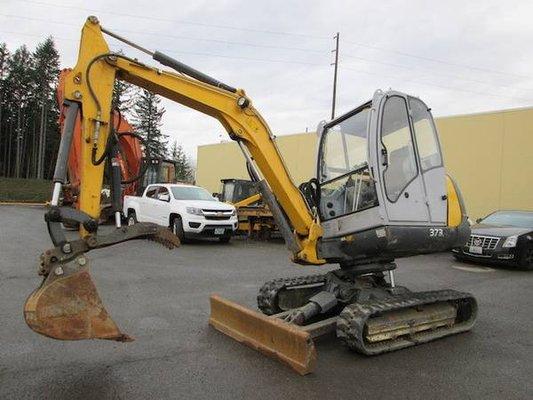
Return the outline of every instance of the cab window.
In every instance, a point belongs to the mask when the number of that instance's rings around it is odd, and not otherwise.
[[[437,134],[431,114],[426,105],[420,100],[413,98],[409,98],[409,103],[411,111],[416,142],[420,159],[420,163],[422,171],[426,171],[433,168],[442,166],[442,159]]]
[[[167,201],[169,200],[170,196],[168,189],[165,187],[160,187],[158,192],[157,194],[157,198],[158,200]]]
[[[155,200],[156,196],[158,187],[156,186],[151,186],[153,187],[149,187],[146,193],[146,197],[149,198],[154,198]]]
[[[370,175],[368,164],[368,120],[370,108],[366,106],[365,107],[325,130],[322,138],[320,152],[319,178],[320,182],[320,213],[323,220],[331,219],[373,207],[378,205],[378,201],[374,181]]]
[[[367,107],[362,110],[327,129],[324,135],[322,143],[321,156],[320,181],[327,181],[350,172],[364,165],[368,162],[367,155],[368,140],[367,135],[368,114],[370,109]]]
[[[384,184],[387,197],[391,202],[397,201],[400,195],[409,184],[418,174],[415,153],[409,123],[407,105],[404,99],[398,96],[392,96],[387,99],[383,110],[381,132],[381,140],[385,150],[387,163],[384,172]]]

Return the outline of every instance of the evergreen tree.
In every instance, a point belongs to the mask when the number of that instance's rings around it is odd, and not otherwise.
[[[33,55],[34,62],[33,77],[36,89],[35,94],[35,112],[36,126],[32,151],[32,162],[29,166],[28,171],[31,167],[31,175],[39,178],[50,177],[60,141],[59,128],[57,123],[59,111],[59,108],[54,96],[57,86],[59,70],[59,56],[52,38],[48,37],[45,41],[37,45],[36,49]]]
[[[5,87],[4,96],[10,106],[6,111],[16,120],[10,122],[7,146],[7,173],[17,177],[21,177],[24,163],[24,149],[30,129],[31,118],[28,118],[31,111],[29,104],[35,92],[35,85],[32,78],[33,58],[26,46],[23,45],[8,59],[7,66],[8,71],[5,80]]]
[[[185,182],[192,183],[194,180],[194,174],[187,157],[181,145],[174,141],[171,150],[171,159],[176,162],[176,179],[181,182]]]
[[[165,158],[167,155],[167,136],[161,133],[162,117],[166,110],[161,105],[161,99],[155,94],[147,90],[143,90],[135,100],[133,111],[133,122],[137,133],[144,139],[147,152],[151,158]]]
[[[112,102],[112,106],[113,110],[117,110],[126,118],[131,114],[130,111],[135,103],[136,92],[134,87],[130,84],[126,82],[117,79],[114,83]]]
[[[7,103],[5,78],[7,77],[10,54],[5,43],[0,43],[0,175],[6,175],[7,164],[6,162],[7,158],[8,128],[9,118],[7,118],[8,114],[6,113]]]
[[[59,134],[57,125],[58,109],[54,96],[59,68],[59,56],[51,36],[38,45],[32,54],[25,46],[18,48],[11,56],[5,44],[0,44],[0,174],[6,176],[27,177],[50,177],[53,172],[53,167],[59,141]]]

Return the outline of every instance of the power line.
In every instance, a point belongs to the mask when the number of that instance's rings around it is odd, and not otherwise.
[[[84,11],[118,16],[148,20],[167,22],[177,23],[222,29],[260,33],[278,35],[306,37],[316,39],[330,39],[327,37],[295,32],[276,31],[242,27],[237,27],[225,25],[211,24],[193,21],[181,20],[150,16],[143,16],[125,13],[121,13],[103,10],[79,7],[77,6],[62,5],[37,1],[27,0],[18,0],[22,2],[50,7],[54,7],[68,9],[73,9],[78,11],[82,10]]]
[[[306,37],[313,39],[318,39],[325,40],[330,39],[326,36],[322,36],[303,33],[266,30],[262,30],[251,28],[236,27],[224,25],[210,24],[193,21],[181,20],[176,20],[167,18],[144,16],[86,8],[81,8],[76,6],[62,5],[30,0],[20,0],[18,1],[44,6],[78,10],[126,17],[147,20],[162,21],[223,29],[280,35]],[[516,77],[532,79],[528,76],[470,65],[451,62],[446,60],[442,60],[388,48],[359,43],[352,41],[344,41],[347,43],[357,46],[387,52],[391,52],[399,55],[446,65],[480,71],[494,74],[507,75],[511,75]]]
[[[418,68],[430,70],[433,75],[451,78],[476,83],[490,85],[496,87],[507,88],[511,88],[529,92],[529,90],[522,89],[516,88],[512,85],[495,84],[492,82],[474,79],[464,77],[453,74],[445,73],[442,72],[436,73],[428,67],[420,66],[421,65],[413,66],[409,66],[393,63],[385,62],[352,55],[348,54],[344,54],[344,57],[346,57],[363,61],[370,62],[382,65],[395,67],[410,70]]]
[[[178,39],[201,41],[255,47],[304,51],[316,53],[321,53],[321,50],[308,49],[293,47],[263,45],[251,43],[198,38],[161,34],[154,32],[142,32],[127,30],[116,30],[122,32],[128,32],[140,35],[144,34],[149,35],[165,36]],[[238,56],[231,56],[220,54],[207,53],[187,51],[165,50],[175,53],[212,57],[253,61],[278,63],[321,66],[324,64],[300,61],[273,59],[267,59]],[[446,76],[475,83],[491,85],[495,87],[517,89],[523,92],[528,92],[528,90],[517,88],[511,85],[503,85],[490,82],[457,76],[452,74],[440,73],[441,76]],[[7,14],[0,14],[0,16],[8,18],[15,18],[75,27],[78,28],[79,24],[55,21],[51,21],[47,19]],[[345,57],[351,58],[374,63],[406,69],[417,68],[394,63],[383,62],[362,57],[346,54]],[[31,36],[30,34],[15,32],[3,31],[7,33],[19,34]],[[378,49],[374,46],[360,45],[361,46]],[[58,37],[59,40],[71,40],[73,39],[61,38]],[[504,75],[506,74],[500,71],[500,74]],[[432,72],[435,76],[440,75]],[[429,67],[422,67],[418,67],[427,69]],[[355,42],[348,42],[353,44]],[[481,92],[476,93],[481,94]]]
[[[503,75],[511,75],[516,77],[523,78],[533,79],[533,77],[524,75],[516,74],[511,72],[507,72],[490,69],[474,66],[463,64],[456,63],[444,60],[437,59],[425,56],[422,56],[392,49],[375,46],[368,45],[350,41],[345,42],[359,47],[361,47],[386,52],[390,52],[407,57],[443,64],[451,66],[463,68],[496,74]]]
[[[517,101],[522,101],[533,102],[533,99],[529,99],[516,97],[484,92],[476,91],[454,87],[435,84],[419,81],[412,79],[407,79],[399,78],[396,76],[387,75],[371,72],[353,69],[353,68],[346,67],[341,64],[340,67],[345,70],[371,75],[397,80],[401,79],[402,82],[409,82],[424,86],[435,87],[451,91],[469,93],[478,95],[495,97],[499,98],[503,97]]]
[[[326,66],[326,64],[306,62],[303,61],[285,60],[266,58],[258,58],[238,56],[232,56],[220,54],[197,52],[183,50],[165,49],[161,49],[161,51],[176,54],[184,54],[209,57],[214,57],[232,59],[249,61],[264,62],[291,64],[307,65],[314,66]],[[25,33],[9,31],[0,30],[0,32],[28,36],[38,37],[42,38],[42,35],[37,34]],[[77,42],[78,40],[53,36],[56,39],[60,40],[73,41]]]
[[[128,30],[120,29],[114,29],[118,32],[131,33],[138,35],[149,35],[169,37],[175,39],[218,43],[228,45],[235,45],[259,48],[281,49],[284,50],[308,52],[315,53],[323,53],[326,51],[298,47],[286,46],[265,45],[246,42],[240,42],[223,40],[213,39],[197,38],[185,36],[181,36],[166,34],[164,33]],[[5,14],[0,14],[0,16],[8,18],[15,18],[29,20],[38,22],[42,22],[75,27],[79,28],[78,24],[67,23],[58,21],[52,21],[47,19],[24,16]]]

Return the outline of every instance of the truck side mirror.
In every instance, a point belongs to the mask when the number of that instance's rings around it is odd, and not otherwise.
[[[167,193],[163,193],[158,196],[158,199],[162,201],[169,202],[170,200],[170,195]]]
[[[221,193],[212,193],[212,197],[216,200],[221,201]]]

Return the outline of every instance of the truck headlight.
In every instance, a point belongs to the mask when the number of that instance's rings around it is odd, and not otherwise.
[[[233,209],[232,214],[231,212],[231,216],[235,216],[236,214],[236,209]]]
[[[507,237],[502,246],[504,248],[509,248],[516,247],[518,237],[517,235],[514,235]]]
[[[190,214],[196,215],[203,216],[203,212],[202,209],[194,207],[186,207],[186,212]]]

